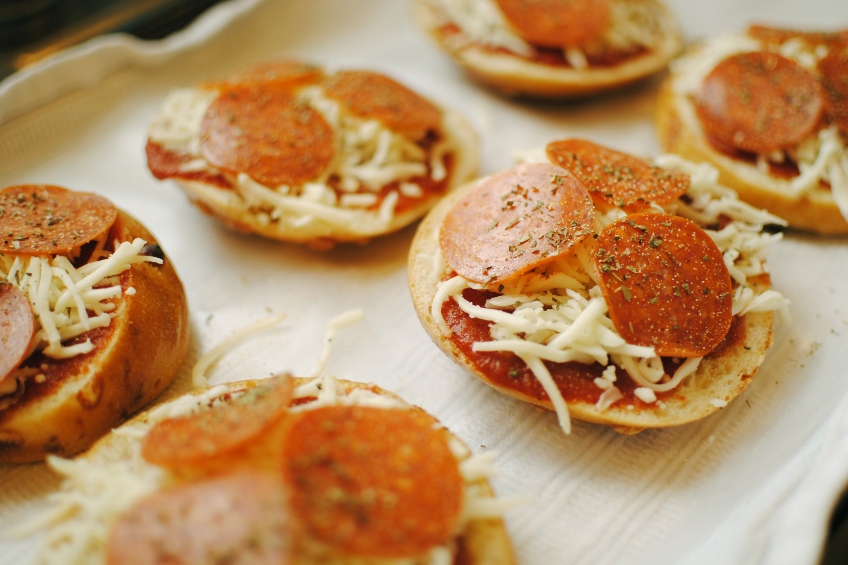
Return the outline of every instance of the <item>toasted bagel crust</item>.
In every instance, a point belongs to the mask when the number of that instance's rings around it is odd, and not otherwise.
[[[673,87],[674,75],[670,75],[662,85],[655,112],[655,123],[660,143],[664,150],[695,162],[708,162],[719,170],[719,182],[737,191],[741,200],[759,208],[763,208],[788,221],[790,227],[829,235],[848,234],[848,222],[841,214],[829,190],[818,187],[795,198],[788,194],[789,181],[762,172],[754,164],[734,158],[716,150],[706,138],[692,103],[687,97],[676,92]]]
[[[714,351],[706,356],[694,374],[686,378],[674,391],[674,395],[663,399],[664,409],[654,405],[649,409],[627,410],[627,402],[617,402],[605,410],[598,410],[593,402],[582,400],[568,402],[570,416],[574,419],[609,425],[623,433],[634,433],[642,429],[679,425],[703,418],[719,409],[714,400],[729,401],[741,393],[757,372],[772,341],[772,312],[746,314],[737,322],[740,326]],[[549,410],[554,409],[549,399],[539,399],[516,390],[495,385],[456,345],[449,336],[443,336],[431,315],[431,307],[438,284],[445,274],[443,264],[440,260],[439,231],[445,217],[452,206],[477,185],[475,181],[460,188],[437,206],[420,224],[411,247],[408,265],[408,276],[413,304],[423,326],[434,342],[459,365],[500,392]],[[769,286],[768,279],[764,277],[753,286],[755,292],[764,292]]]
[[[220,220],[229,228],[245,233],[254,233],[271,239],[304,244],[316,249],[328,249],[341,242],[365,243],[374,237],[388,234],[396,231],[422,217],[444,194],[432,194],[424,197],[416,204],[399,213],[394,214],[387,225],[381,223],[374,212],[369,216],[362,214],[356,222],[343,225],[315,218],[306,223],[284,218],[269,222],[263,222],[249,210],[241,196],[234,189],[224,188],[198,180],[174,178],[192,202],[207,214]],[[443,110],[441,131],[455,149],[451,153],[453,159],[445,194],[475,176],[478,166],[478,140],[470,124],[458,114],[449,110]]]
[[[188,347],[189,328],[187,304],[182,285],[170,261],[166,258],[164,264],[137,263],[119,276],[123,291],[117,316],[113,318],[103,337],[92,352],[72,359],[71,370],[63,370],[56,379],[40,385],[28,381],[22,398],[0,413],[0,463],[20,463],[41,460],[48,454],[71,455],[84,449],[162,392],[179,370]],[[149,245],[157,241],[139,222],[120,210],[109,237],[124,242],[142,237]],[[135,294],[126,294],[128,288],[135,288]]]
[[[595,93],[617,89],[645,78],[664,69],[668,63],[684,46],[674,15],[664,4],[656,2],[657,7],[662,11],[661,26],[663,34],[657,48],[647,53],[629,58],[620,65],[582,69],[549,65],[527,59],[515,54],[498,52],[476,45],[455,46],[445,41],[428,0],[414,0],[414,17],[436,44],[446,52],[475,79],[507,95],[524,95],[547,98],[575,98]]]
[[[514,552],[502,519],[477,519],[469,522],[459,544],[462,560],[456,561],[464,565],[512,565],[516,564]],[[87,451],[79,456],[93,463],[103,463],[126,459],[134,452],[136,444],[140,441],[138,437],[119,433],[110,433],[99,440]],[[129,425],[152,425],[173,415],[166,410],[154,411],[150,410],[137,415],[125,424]],[[375,385],[343,380],[337,382],[346,393],[359,388],[368,390],[404,402],[400,397]],[[225,384],[227,392],[239,391],[257,384],[262,381],[239,381]],[[474,483],[487,495],[493,496],[489,483],[483,478]],[[296,386],[307,382],[312,379],[294,378]],[[203,394],[207,389],[199,389],[188,394],[194,395]]]

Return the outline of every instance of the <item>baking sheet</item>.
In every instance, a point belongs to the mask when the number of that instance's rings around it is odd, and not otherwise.
[[[131,212],[155,233],[177,268],[189,296],[193,334],[191,350],[180,378],[165,394],[168,398],[188,389],[187,371],[197,356],[240,327],[279,311],[290,314],[284,323],[224,357],[211,374],[213,382],[259,377],[283,370],[306,375],[318,362],[327,321],[348,308],[363,307],[366,321],[338,335],[328,370],[341,377],[378,383],[435,414],[475,450],[497,450],[495,489],[501,496],[535,494],[535,502],[510,511],[506,520],[520,561],[523,565],[648,563],[815,564],[833,503],[848,475],[848,355],[845,348],[848,320],[848,239],[789,234],[775,249],[770,260],[774,286],[792,301],[793,325],[776,327],[775,343],[756,379],[742,396],[704,422],[625,437],[603,427],[576,422],[572,436],[562,436],[554,416],[500,395],[470,377],[441,354],[418,323],[406,286],[406,255],[415,227],[364,246],[342,246],[326,254],[230,232],[198,212],[171,183],[155,181],[146,170],[143,151],[147,126],[164,96],[170,91],[273,57],[298,57],[331,67],[368,67],[391,74],[426,95],[465,114],[481,135],[483,175],[508,167],[516,151],[538,147],[563,136],[584,136],[626,151],[655,156],[660,151],[651,124],[657,80],[617,94],[573,103],[530,103],[502,98],[472,83],[435,49],[411,21],[409,3],[395,0],[246,0],[229,3],[170,42],[148,44],[119,37],[71,50],[60,59],[0,82],[0,184],[51,183],[103,194]],[[758,21],[806,27],[848,27],[848,3],[833,0],[677,2],[672,2],[688,40]],[[0,466],[0,532],[45,508],[47,496],[59,483],[43,465]],[[33,563],[40,538],[0,539],[0,564]]]

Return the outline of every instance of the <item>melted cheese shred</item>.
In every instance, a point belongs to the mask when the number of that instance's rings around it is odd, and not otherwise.
[[[484,288],[459,276],[448,278],[438,285],[431,306],[431,316],[445,337],[451,333],[441,313],[443,303],[451,299],[470,317],[490,322],[491,341],[474,342],[473,352],[511,352],[520,357],[548,394],[563,431],[570,434],[571,426],[567,405],[544,362],[598,363],[607,367],[603,377],[595,380],[599,390],[598,410],[605,410],[623,397],[615,385],[614,365],[623,369],[640,388],[636,395],[646,402],[656,402],[656,393],[671,391],[697,370],[702,358],[687,358],[672,375],[666,375],[654,348],[629,344],[621,337],[608,315],[608,306],[598,285],[590,257],[594,239],[586,238],[573,255],[558,258],[544,266],[505,284],[500,295],[488,299],[479,307],[463,297],[463,290]],[[721,217],[731,220],[721,231],[704,230],[719,246],[736,286],[733,296],[733,315],[762,311],[776,311],[788,320],[788,300],[772,289],[757,295],[748,285],[748,278],[766,274],[765,254],[783,235],[762,233],[764,224],[786,225],[783,220],[738,200],[735,192],[717,183],[717,171],[709,164],[693,164],[672,154],[656,159],[657,165],[689,173],[692,186],[685,196],[657,210],[684,216],[703,226],[713,224]],[[623,214],[619,209],[596,215],[596,231]]]
[[[162,264],[162,259],[140,254],[146,242],[137,237],[134,241],[120,243],[112,254],[100,259],[88,262],[77,269],[66,256],[45,257],[39,256],[9,256],[0,254],[0,279],[10,283],[19,289],[27,298],[33,307],[38,327],[29,352],[41,351],[50,358],[62,359],[89,352],[95,347],[89,339],[68,347],[62,344],[93,329],[107,327],[118,312],[122,290],[120,283],[115,277],[136,263],[147,262]],[[102,241],[95,250],[95,257],[102,253]]]
[[[431,27],[439,27],[451,24],[456,26],[463,32],[446,37],[446,45],[453,50],[461,50],[474,44],[503,49],[515,55],[530,59],[538,54],[536,47],[521,38],[511,26],[493,0],[428,0],[432,16]],[[656,48],[662,37],[662,24],[657,13],[657,7],[649,1],[610,0],[610,22],[601,37],[583,46],[563,48],[563,57],[576,71],[590,68],[587,55],[609,49],[626,51],[635,47],[642,47],[650,50]]]
[[[145,463],[140,454],[140,442],[128,447],[131,453],[122,460],[89,461],[84,458],[70,460],[51,455],[47,457],[47,465],[65,478],[61,491],[49,495],[50,502],[55,505],[53,511],[8,533],[19,536],[28,535],[40,529],[49,528],[49,532],[41,548],[38,563],[47,564],[89,564],[103,561],[102,554],[112,525],[124,511],[145,496],[161,488],[165,477],[163,470]]]
[[[776,188],[792,198],[797,198],[820,187],[822,182],[829,183],[833,197],[843,217],[848,221],[848,137],[835,126],[831,125],[815,131],[797,145],[771,154],[757,155],[757,166],[762,174],[769,175],[769,163],[781,164],[790,158],[798,167],[800,174],[788,181],[775,183]],[[707,75],[724,59],[737,54],[770,49],[759,41],[746,35],[734,34],[723,34],[703,44],[700,48],[672,62],[673,79],[672,88],[677,94],[687,98],[696,94]],[[771,49],[814,73],[819,60],[829,53],[826,45],[811,46],[797,37]]]
[[[169,485],[170,477],[166,470],[146,462],[141,455],[141,441],[156,422],[169,418],[196,412],[217,405],[222,397],[239,396],[226,385],[216,385],[194,395],[185,395],[152,409],[144,422],[126,424],[111,432],[126,439],[125,449],[99,451],[97,459],[48,457],[47,464],[64,478],[61,490],[49,496],[55,508],[38,518],[9,531],[7,535],[23,537],[48,528],[48,533],[38,561],[40,565],[89,565],[103,562],[103,555],[112,524],[139,500]],[[411,405],[392,394],[377,394],[366,385],[348,390],[332,375],[322,373],[337,331],[359,322],[364,317],[363,310],[355,309],[341,314],[329,322],[323,352],[314,377],[295,389],[294,398],[312,401],[290,407],[294,413],[326,406],[367,406],[384,409],[412,409]],[[479,483],[496,474],[491,464],[497,453],[472,454],[459,439],[451,435],[448,444],[455,458],[464,481],[463,507],[457,528],[458,536],[471,520],[501,517],[507,509],[530,502],[526,496],[495,500]],[[373,560],[375,565],[452,565],[455,549],[452,545],[435,547],[419,558]],[[200,359],[197,364],[206,367],[224,351],[229,350],[248,334],[279,324],[283,315],[277,315],[243,329],[221,343]],[[314,562],[326,565],[368,565],[371,560],[355,558],[338,560],[321,553]],[[311,563],[312,555],[306,555],[302,563]]]
[[[254,214],[259,222],[266,225],[283,219],[298,227],[317,220],[339,226],[388,226],[394,217],[396,205],[401,195],[408,198],[421,198],[425,196],[423,189],[411,179],[428,176],[437,183],[447,178],[446,157],[459,151],[452,141],[454,131],[461,126],[447,115],[443,116],[442,129],[445,133],[427,151],[408,137],[391,131],[376,120],[366,120],[344,111],[338,102],[326,96],[320,86],[302,88],[298,93],[299,100],[319,112],[336,133],[336,148],[334,160],[320,178],[294,186],[284,185],[272,187],[262,185],[243,172],[236,176],[234,184],[246,210]],[[222,173],[202,157],[200,145],[200,129],[205,112],[217,96],[216,92],[193,88],[176,90],[168,96],[149,130],[149,139],[178,154],[189,155],[193,158],[181,166],[181,172]],[[396,182],[403,184],[380,198],[383,187]]]
[[[239,330],[218,344],[199,358],[192,369],[192,383],[195,388],[201,388],[208,385],[206,374],[209,368],[213,365],[226,353],[231,350],[249,336],[261,331],[275,327],[287,317],[287,313],[280,313],[262,320]]]

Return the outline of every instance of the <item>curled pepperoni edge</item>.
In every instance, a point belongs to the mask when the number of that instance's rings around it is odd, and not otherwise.
[[[438,134],[441,129],[442,111],[428,99],[392,78],[380,73],[360,70],[339,71],[328,77],[324,82],[326,95],[341,103],[352,113],[366,119],[376,119],[392,131],[420,140],[429,134]]]
[[[569,171],[579,180],[595,199],[609,205],[620,207],[629,212],[634,212],[648,207],[651,203],[664,204],[674,200],[683,194],[690,188],[691,180],[688,174],[659,167],[644,159],[606,147],[584,139],[570,138],[549,143],[545,149],[550,162]],[[590,163],[593,172],[600,167],[602,176],[593,179],[582,173],[587,165],[584,161],[595,157],[600,163]],[[635,175],[634,179],[627,179],[630,190],[619,190],[621,183],[610,177],[622,175]]]
[[[609,308],[609,315],[620,335],[629,343],[644,346],[653,346],[659,356],[700,357],[712,351],[727,336],[732,320],[732,283],[721,252],[709,236],[694,223],[682,217],[666,214],[642,213],[627,216],[606,227],[597,238],[593,258],[600,285]],[[643,285],[635,286],[617,272],[635,278],[644,271],[628,271],[631,266],[635,269],[644,265],[622,265],[622,258],[626,257],[634,263],[645,249],[654,250],[661,264],[647,267],[649,275],[667,273],[675,266],[672,276],[679,276],[684,265],[702,266],[706,263],[710,266],[691,273],[687,278],[687,282],[676,285],[666,277],[653,283],[654,292],[658,288],[662,295],[651,296]],[[695,310],[703,318],[703,304],[698,304],[701,294],[718,298],[710,308],[705,322],[692,328],[693,317],[689,316],[684,320],[683,337],[675,340],[665,337],[671,332],[678,332],[674,316],[667,309],[673,310],[675,317],[681,310]],[[691,261],[667,250],[674,244],[673,233],[686,230],[695,237],[695,242],[687,242],[686,249]],[[638,241],[636,252],[611,254],[607,249],[615,248],[617,242]],[[700,245],[695,258],[694,245]]]
[[[59,186],[30,184],[9,186],[0,190],[0,206],[3,210],[4,233],[0,237],[0,252],[15,255],[55,255],[66,254],[106,234],[117,219],[118,209],[111,201],[97,194],[70,190]]]
[[[169,468],[195,464],[230,453],[244,446],[287,414],[293,394],[293,381],[287,374],[265,380],[246,390],[241,395],[197,412],[160,421],[153,426],[142,440],[142,457],[150,463]]]
[[[486,179],[454,205],[442,223],[439,238],[443,257],[451,269],[468,280],[488,286],[496,286],[569,252],[591,233],[594,225],[594,205],[590,195],[572,175],[560,167],[547,163],[523,163]],[[546,203],[539,196],[565,205],[556,210],[560,217],[552,218]],[[538,218],[544,211],[550,223],[534,222],[532,217],[525,217],[520,213],[527,208]],[[483,253],[486,247],[491,253]]]

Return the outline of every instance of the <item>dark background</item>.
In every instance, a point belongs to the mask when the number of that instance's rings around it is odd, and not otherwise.
[[[60,49],[79,43],[103,33],[114,32],[126,32],[142,39],[160,39],[185,26],[206,9],[222,0],[0,0],[0,79],[23,67],[27,63]]]

